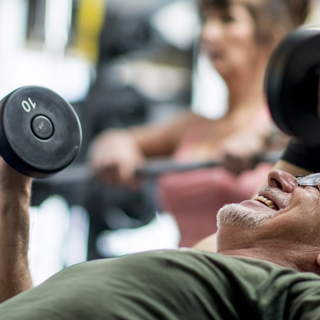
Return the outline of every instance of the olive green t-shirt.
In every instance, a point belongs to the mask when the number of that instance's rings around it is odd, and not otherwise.
[[[125,319],[140,320],[179,319],[183,320],[194,319],[222,319],[226,320],[239,319],[268,319],[272,320],[283,319],[320,319],[320,277],[311,273],[301,273],[289,268],[283,268],[271,263],[256,259],[238,258],[208,253],[190,249],[156,251],[124,256],[120,258],[97,260],[76,265],[63,270],[38,287],[29,290],[11,299],[0,305],[0,320],[52,320]]]

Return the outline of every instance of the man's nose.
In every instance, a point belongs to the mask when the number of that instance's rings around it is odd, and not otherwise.
[[[291,193],[296,186],[297,186],[296,179],[295,177],[288,173],[280,170],[273,170],[269,172],[268,179],[268,186],[282,190],[284,192]]]

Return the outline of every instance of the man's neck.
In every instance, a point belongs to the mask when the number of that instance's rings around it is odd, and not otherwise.
[[[217,252],[226,255],[244,257],[258,259],[268,261],[283,267],[287,267],[295,269],[302,272],[312,272],[320,275],[320,266],[317,264],[316,259],[319,253],[319,248],[312,247],[307,245],[295,242],[281,241],[274,239],[264,239],[262,240],[258,238],[254,239],[249,237],[243,237],[239,238],[233,236],[233,241],[225,243],[220,241],[222,235],[218,233]]]

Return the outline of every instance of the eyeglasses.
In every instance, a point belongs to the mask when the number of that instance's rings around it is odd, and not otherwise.
[[[304,187],[309,186],[317,188],[320,192],[320,173],[316,173],[305,176],[296,176],[298,186]]]

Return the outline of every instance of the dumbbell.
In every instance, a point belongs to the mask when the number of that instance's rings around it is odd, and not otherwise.
[[[297,29],[286,37],[283,40],[272,55],[268,65],[265,80],[265,90],[271,115],[276,125],[281,131],[298,140],[310,145],[320,145],[319,92],[320,56],[320,30],[312,29]]]
[[[43,179],[51,176],[65,168],[74,160],[78,153],[81,145],[82,137],[81,125],[77,116],[71,105],[64,99],[52,90],[38,86],[25,86],[15,90],[3,98],[0,102],[0,153],[4,160],[14,169],[22,174],[35,178]]]

